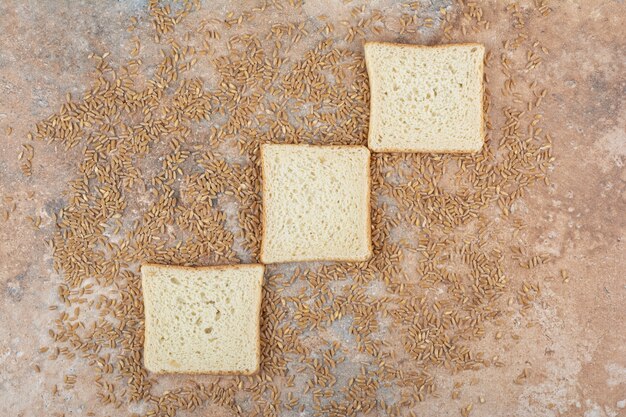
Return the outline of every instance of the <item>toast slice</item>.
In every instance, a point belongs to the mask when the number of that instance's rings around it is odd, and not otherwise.
[[[369,259],[372,253],[370,217],[370,154],[368,148],[361,146],[327,146],[266,144],[261,146],[261,155],[263,190],[263,207],[262,211],[263,233],[260,256],[263,263],[276,263],[302,261],[361,261]]]
[[[399,152],[468,153],[480,151],[484,141],[483,90],[483,74],[484,46],[480,44],[458,44],[431,46],[369,42],[365,46],[365,59],[369,77],[371,98],[368,145],[371,150],[377,152]]]
[[[156,373],[230,374],[251,375],[258,371],[260,360],[260,314],[264,265],[239,265],[198,268],[147,264],[141,267],[145,320],[144,365],[149,370]]]

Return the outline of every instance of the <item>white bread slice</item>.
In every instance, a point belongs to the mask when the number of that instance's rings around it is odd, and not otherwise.
[[[361,261],[369,259],[372,253],[370,217],[370,151],[364,146],[327,146],[266,144],[261,147],[263,193],[263,207],[262,211],[263,233],[260,256],[263,263],[334,260],[339,261]]]
[[[239,265],[197,268],[146,264],[141,267],[142,284],[145,316],[144,365],[149,370],[156,373],[253,374],[258,370],[260,362],[260,325],[261,293],[264,271],[264,265]]]
[[[369,77],[371,99],[368,141],[369,148],[376,152],[440,152],[463,153],[480,151],[484,141],[483,100],[483,70],[484,46],[480,44],[460,44],[429,46],[368,42],[364,46],[366,64]]]

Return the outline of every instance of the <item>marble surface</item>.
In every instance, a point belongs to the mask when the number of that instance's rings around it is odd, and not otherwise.
[[[569,283],[558,279],[543,283],[544,306],[533,312],[533,326],[516,330],[521,339],[487,340],[484,349],[500,356],[507,366],[447,375],[439,371],[437,377],[443,393],[456,382],[464,382],[463,395],[469,402],[485,395],[486,403],[474,405],[471,416],[626,416],[626,91],[626,2],[609,0],[551,2],[552,15],[529,26],[529,31],[551,50],[538,72],[549,83],[549,94],[545,97],[543,126],[554,138],[555,167],[550,174],[551,187],[534,187],[515,207],[528,222],[528,244],[547,250],[555,256],[554,268],[569,270]],[[136,412],[132,407],[99,407],[87,367],[82,361],[47,360],[48,353],[39,353],[40,346],[52,346],[48,332],[56,315],[47,307],[58,302],[56,289],[62,278],[52,270],[52,254],[44,242],[54,231],[53,213],[62,208],[67,179],[81,157],[78,150],[67,151],[34,141],[33,176],[23,176],[18,158],[33,124],[58,110],[68,92],[78,96],[91,78],[94,64],[87,56],[92,52],[110,51],[112,57],[127,57],[134,33],[127,31],[131,15],[147,21],[147,5],[139,1],[62,2],[0,1],[0,199],[0,410],[2,416],[34,416],[49,415],[84,416],[89,411],[98,416],[122,416]],[[495,45],[510,26],[504,15],[504,2],[494,1],[481,3],[493,25],[477,36],[479,41]],[[428,397],[421,406],[422,415],[458,415],[463,402],[453,401],[445,393],[438,398]],[[306,1],[305,10],[313,16],[320,10],[331,10],[332,19],[342,20],[343,3]],[[63,384],[63,375],[72,372],[83,382],[53,396],[51,387]],[[227,2],[209,2],[198,14],[224,14]],[[525,366],[534,370],[525,384],[511,383]],[[224,409],[209,407],[194,415],[227,415]],[[35,229],[28,217],[41,216],[41,225]],[[437,40],[440,35],[434,27],[427,40]],[[501,324],[505,330],[516,325],[507,319]],[[389,2],[377,1],[383,11]],[[1,216],[8,209],[8,220]]]

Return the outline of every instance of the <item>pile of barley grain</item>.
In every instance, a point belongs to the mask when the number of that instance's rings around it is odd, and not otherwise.
[[[124,408],[134,402],[149,416],[173,416],[178,411],[219,404],[243,415],[275,415],[306,410],[317,416],[374,415],[414,415],[415,403],[426,400],[437,388],[431,370],[441,367],[452,371],[502,364],[471,347],[485,335],[485,325],[502,314],[506,296],[515,295],[520,306],[527,309],[540,291],[538,284],[524,283],[520,291],[510,287],[503,261],[508,257],[531,269],[549,260],[543,254],[531,254],[519,247],[511,253],[501,232],[510,226],[517,234],[525,226],[511,214],[511,205],[535,183],[544,180],[553,159],[550,136],[542,131],[540,105],[547,92],[532,76],[548,49],[525,34],[526,21],[550,13],[545,0],[508,8],[513,35],[486,56],[487,86],[498,87],[489,77],[505,78],[499,91],[485,91],[488,142],[477,156],[376,154],[372,165],[374,258],[364,263],[306,264],[297,269],[269,266],[263,296],[261,373],[252,377],[203,377],[169,380],[167,390],[155,388],[155,379],[142,367],[143,315],[138,266],[142,261],[191,265],[226,264],[258,260],[261,204],[258,152],[260,143],[366,144],[369,109],[368,83],[361,48],[364,38],[421,42],[428,32],[441,42],[471,39],[490,28],[481,6],[460,1],[445,8],[425,9],[417,2],[397,5],[380,12],[365,5],[354,6],[348,20],[334,21],[332,16],[307,17],[299,0],[264,2],[257,8],[199,21],[202,11],[196,1],[149,1],[154,37],[163,58],[151,73],[142,62],[140,36],[136,36],[128,62],[116,65],[106,53],[97,57],[97,77],[80,100],[69,99],[57,113],[38,123],[32,137],[69,148],[80,147],[84,153],[67,191],[65,206],[56,215],[57,230],[52,240],[55,268],[65,278],[59,289],[58,318],[50,332],[53,342],[49,357],[88,362],[102,403]],[[507,120],[495,128],[488,117],[494,101]],[[33,149],[25,148],[24,172],[29,175]],[[255,26],[267,20],[275,22],[267,33],[258,33]],[[65,375],[64,389],[72,389],[77,376]],[[208,86],[202,74],[214,74],[220,81]],[[142,24],[133,17],[129,31]],[[515,51],[528,50],[521,59]],[[471,404],[460,411],[469,415]]]

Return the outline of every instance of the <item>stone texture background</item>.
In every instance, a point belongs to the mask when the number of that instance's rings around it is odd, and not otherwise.
[[[536,327],[518,329],[521,340],[486,340],[484,350],[498,353],[507,366],[436,377],[443,392],[457,382],[464,382],[463,396],[472,400],[483,394],[487,402],[474,407],[471,416],[626,416],[626,103],[626,3],[618,0],[568,1],[551,3],[555,16],[530,28],[553,52],[542,70],[551,87],[544,110],[545,128],[554,136],[555,168],[550,176],[552,187],[536,188],[519,202],[518,210],[530,221],[529,240],[557,256],[556,267],[569,270],[571,279],[567,284],[557,280],[544,284],[545,307],[535,312]],[[91,385],[84,383],[53,397],[51,385],[62,384],[62,377],[69,369],[80,377],[87,369],[76,369],[62,361],[50,362],[37,349],[50,343],[47,331],[54,317],[47,307],[55,302],[60,277],[52,271],[51,253],[42,240],[53,232],[52,213],[61,206],[66,182],[80,155],[34,142],[33,177],[22,175],[17,157],[33,124],[59,109],[67,92],[78,95],[90,79],[94,64],[87,57],[93,51],[110,51],[112,56],[127,56],[132,34],[126,31],[130,15],[146,19],[147,5],[140,1],[5,1],[0,2],[0,210],[11,209],[9,220],[0,219],[0,412],[2,416],[83,415],[90,410],[98,416],[131,414],[135,410],[99,408]],[[421,406],[422,415],[458,415],[461,403],[444,394],[437,398],[429,397]],[[342,2],[306,2],[305,10],[313,15],[323,8],[329,16],[341,20]],[[481,36],[494,43],[507,27],[494,18],[492,27]],[[520,386],[511,382],[526,365],[536,370],[528,382]],[[497,17],[505,6],[503,1],[484,2],[483,8]],[[210,2],[200,13],[223,12],[228,2]],[[40,229],[34,229],[26,217],[39,215],[43,218]],[[223,410],[211,408],[200,415],[221,415]],[[32,368],[36,363],[42,368],[39,374]],[[5,200],[11,196],[16,207]],[[515,324],[503,321],[504,328]]]

